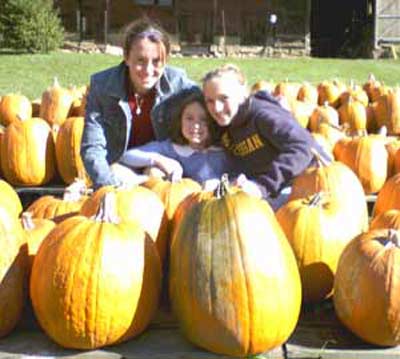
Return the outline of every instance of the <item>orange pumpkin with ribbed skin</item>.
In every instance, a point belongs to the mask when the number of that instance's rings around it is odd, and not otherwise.
[[[21,218],[22,226],[26,233],[28,257],[28,268],[27,272],[30,275],[33,262],[40,245],[49,232],[56,226],[55,222],[48,219],[40,218],[32,218],[32,214],[26,211],[22,213]]]
[[[84,124],[84,117],[70,117],[62,124],[58,130],[55,143],[55,149],[58,171],[65,183],[70,184],[77,178],[84,179],[86,183],[90,184],[90,181],[84,166],[80,153],[80,148]]]
[[[383,136],[377,135],[368,135],[370,136],[365,136],[350,138],[346,138],[338,141],[334,148],[334,153],[335,159],[345,164],[351,168],[360,180],[366,194],[374,193],[380,191],[387,178],[388,154],[385,147],[386,141]]]
[[[320,192],[305,199],[299,199],[288,202],[277,211],[276,216],[292,247],[298,264],[302,283],[303,300],[308,303],[314,303],[319,302],[331,296],[333,288],[333,282],[339,258],[345,246],[353,237],[347,227],[351,226],[352,217],[347,217],[347,223],[340,212],[341,210],[337,203],[329,197],[329,193]]]
[[[376,200],[373,211],[373,215],[374,217],[391,209],[400,209],[400,172],[387,180],[378,194]]]
[[[201,191],[201,185],[195,181],[189,178],[183,178],[179,181],[173,182],[166,180],[152,178],[150,180],[151,184],[149,185],[152,191],[157,194],[164,204],[166,211],[167,217],[169,221],[173,218],[175,212],[179,204],[189,195],[195,192]]]
[[[350,235],[355,236],[368,229],[368,210],[364,192],[360,181],[351,169],[342,163],[336,161],[329,163],[323,160],[319,155],[315,153],[318,159],[318,165],[307,169],[293,180],[292,191],[289,200],[293,200],[310,196],[320,191],[327,192],[339,203],[344,218],[352,218],[352,229],[348,229]],[[348,192],[352,195],[343,195]]]
[[[400,172],[400,152],[397,151],[400,149],[400,141],[396,139],[392,140],[391,140],[386,143],[385,147],[388,153],[388,178],[392,177],[394,175],[399,172]]]
[[[364,83],[362,87],[363,89],[366,93],[370,102],[374,102],[377,98],[377,89],[382,86],[380,82],[376,80],[375,76],[371,73],[370,73],[368,77],[368,78],[367,82]]]
[[[386,94],[381,96],[376,100],[376,104],[374,107],[375,113],[375,117],[377,124],[378,128],[385,126],[389,135],[400,135],[400,89],[397,88],[390,91]]]
[[[373,218],[370,224],[370,230],[375,229],[383,229],[385,228],[389,229],[390,228],[399,230],[400,228],[400,210],[398,209],[391,209],[384,212]]]
[[[370,343],[383,346],[394,346],[400,344],[400,283],[399,279],[400,267],[400,253],[399,232],[394,230],[380,229],[364,233],[352,240],[345,248],[340,259],[334,283],[334,292],[333,301],[336,313],[345,326],[364,340]]]
[[[55,78],[52,86],[50,86],[47,90],[43,92],[41,99],[40,114],[40,118],[42,118],[46,121],[51,125],[61,125],[67,118],[73,102],[74,98],[70,91],[59,84],[57,78]]]
[[[102,200],[106,194],[111,192],[116,195],[117,207],[117,214],[123,221],[138,221],[142,227],[150,236],[156,244],[162,262],[165,260],[168,231],[168,223],[164,206],[160,198],[153,191],[141,186],[134,185],[129,187],[121,187],[117,188],[113,186],[104,186],[99,189],[83,203],[80,213],[88,217],[93,216],[98,210]]]
[[[1,166],[3,174],[6,180],[13,185],[28,186],[38,186],[46,184],[54,177],[56,170],[54,143],[50,127],[43,119],[37,118],[31,118],[23,121],[15,121],[6,127],[1,143]]]
[[[58,223],[70,217],[78,214],[83,204],[88,197],[85,193],[86,188],[82,181],[78,181],[65,188],[63,198],[58,198],[52,195],[48,195],[42,196],[36,200],[28,207],[27,211],[31,213],[33,218],[44,218],[52,220],[57,223]]]
[[[369,100],[368,96],[366,92],[363,88],[355,84],[354,81],[351,81],[350,85],[347,90],[344,91],[340,94],[339,98],[340,106],[344,105],[345,104],[349,101],[356,101],[360,103],[365,107],[368,106]]]
[[[297,100],[293,100],[290,105],[291,105],[291,112],[293,116],[302,127],[307,128],[310,120],[310,117],[315,108],[316,105],[312,104],[313,103],[304,102]]]
[[[351,96],[348,100],[339,107],[338,112],[341,125],[346,124],[348,125],[347,133],[350,135],[358,135],[367,133],[367,115],[365,106],[360,102],[356,101]]]
[[[310,116],[310,120],[308,126],[309,130],[313,132],[318,132],[318,127],[319,129],[320,124],[325,123],[330,124],[337,127],[339,126],[339,116],[337,110],[331,106],[326,102],[324,104],[316,107],[313,111]]]
[[[32,117],[32,107],[31,103],[27,97],[23,95],[19,94],[7,94],[0,99],[0,124],[7,126],[11,123],[17,120],[24,120],[28,119]]]
[[[204,200],[194,205],[188,210],[174,236],[171,248],[170,273],[170,292],[171,304],[180,324],[181,330],[191,342],[212,352],[240,357],[270,350],[286,341],[294,329],[298,319],[301,303],[301,285],[297,265],[291,248],[268,203],[239,191],[233,194],[227,193]]]
[[[338,105],[339,97],[341,93],[341,89],[337,86],[337,84],[331,81],[324,81],[317,85],[318,97],[318,103],[320,106],[325,104],[327,102],[330,106],[335,107]]]
[[[308,103],[316,105],[318,104],[318,93],[317,88],[313,85],[307,82],[304,82],[299,88],[297,95],[297,100]]]
[[[26,277],[27,259],[26,238],[19,220],[15,217],[8,218],[7,212],[4,208],[0,207],[0,305],[0,338],[10,333],[16,325],[21,316],[25,300]]]
[[[5,208],[16,217],[18,217],[22,211],[23,207],[20,199],[17,193],[11,185],[5,181],[0,179],[0,194],[1,192],[0,201],[0,206]]]
[[[161,285],[161,265],[157,250],[153,242],[138,223],[120,221],[115,215],[114,205],[106,195],[104,203],[95,218],[88,218],[84,216],[75,216],[64,221],[55,227],[41,244],[33,265],[30,284],[30,293],[35,314],[42,328],[53,340],[63,347],[81,349],[92,349],[115,344],[129,339],[143,332],[156,312]]]

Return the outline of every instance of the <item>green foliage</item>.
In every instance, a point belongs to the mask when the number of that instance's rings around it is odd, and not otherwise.
[[[64,33],[60,20],[56,11],[53,7],[53,1],[49,0],[2,0],[0,7],[0,22],[1,46],[33,53],[39,52],[42,53],[47,53],[60,47],[63,41]]]

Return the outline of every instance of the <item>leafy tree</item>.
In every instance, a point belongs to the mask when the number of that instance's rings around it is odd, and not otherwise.
[[[64,36],[64,31],[59,18],[57,12],[53,7],[53,1],[49,0],[2,0],[0,6],[0,37],[2,46],[18,50],[22,50],[34,53],[35,52],[47,53],[60,47],[62,44]]]

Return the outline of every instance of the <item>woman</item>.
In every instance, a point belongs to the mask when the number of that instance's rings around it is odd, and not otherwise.
[[[182,95],[197,88],[194,82],[188,79],[184,71],[166,65],[170,50],[170,44],[168,36],[162,28],[148,20],[140,19],[130,24],[126,30],[123,45],[124,61],[119,65],[95,74],[91,77],[90,88],[87,102],[84,129],[81,146],[81,155],[86,169],[93,183],[95,189],[104,185],[120,185],[124,181],[111,170],[111,165],[119,161],[126,149],[141,145],[150,141],[163,139],[167,137],[170,118]]]
[[[234,182],[245,191],[257,195],[266,199],[275,211],[287,201],[290,193],[292,180],[310,166],[316,164],[312,151],[316,151],[325,158],[330,159],[319,145],[312,137],[308,131],[301,127],[289,112],[280,105],[278,101],[265,91],[261,91],[249,96],[244,75],[236,66],[228,64],[207,73],[203,80],[203,91],[207,107],[211,115],[219,126],[224,130],[221,138],[222,144],[235,158],[242,173]]]

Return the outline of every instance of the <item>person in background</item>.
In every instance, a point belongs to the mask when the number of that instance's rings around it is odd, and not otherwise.
[[[140,19],[131,23],[126,29],[123,44],[123,61],[118,65],[94,74],[91,78],[87,102],[84,128],[81,145],[81,156],[87,172],[92,181],[94,189],[106,185],[121,185],[125,180],[112,170],[112,165],[118,162],[127,149],[136,147],[157,139],[165,139],[168,134],[168,128],[172,112],[179,103],[182,93],[194,89],[198,90],[197,85],[189,79],[184,71],[167,65],[170,48],[169,37],[161,27],[147,19]]]
[[[288,110],[282,107],[277,100],[264,90],[249,96],[244,75],[236,65],[227,64],[207,73],[203,79],[203,91],[207,107],[211,115],[223,131],[221,143],[236,159],[238,168],[242,172],[233,182],[247,192],[262,197],[270,203],[272,208],[276,210],[288,200],[290,193],[292,180],[309,166],[317,163],[313,155],[313,150],[317,151],[325,158],[330,159],[307,130],[301,127]]]
[[[163,141],[153,141],[141,146],[130,149],[123,154],[120,163],[134,169],[150,167],[156,167],[172,180],[178,180],[183,177],[189,177],[202,184],[207,188],[214,181],[218,181],[224,173],[234,173],[234,163],[233,158],[224,148],[217,146],[219,138],[217,126],[207,111],[202,93],[198,91],[190,94],[184,99],[179,110],[172,120],[171,125],[170,138]]]

